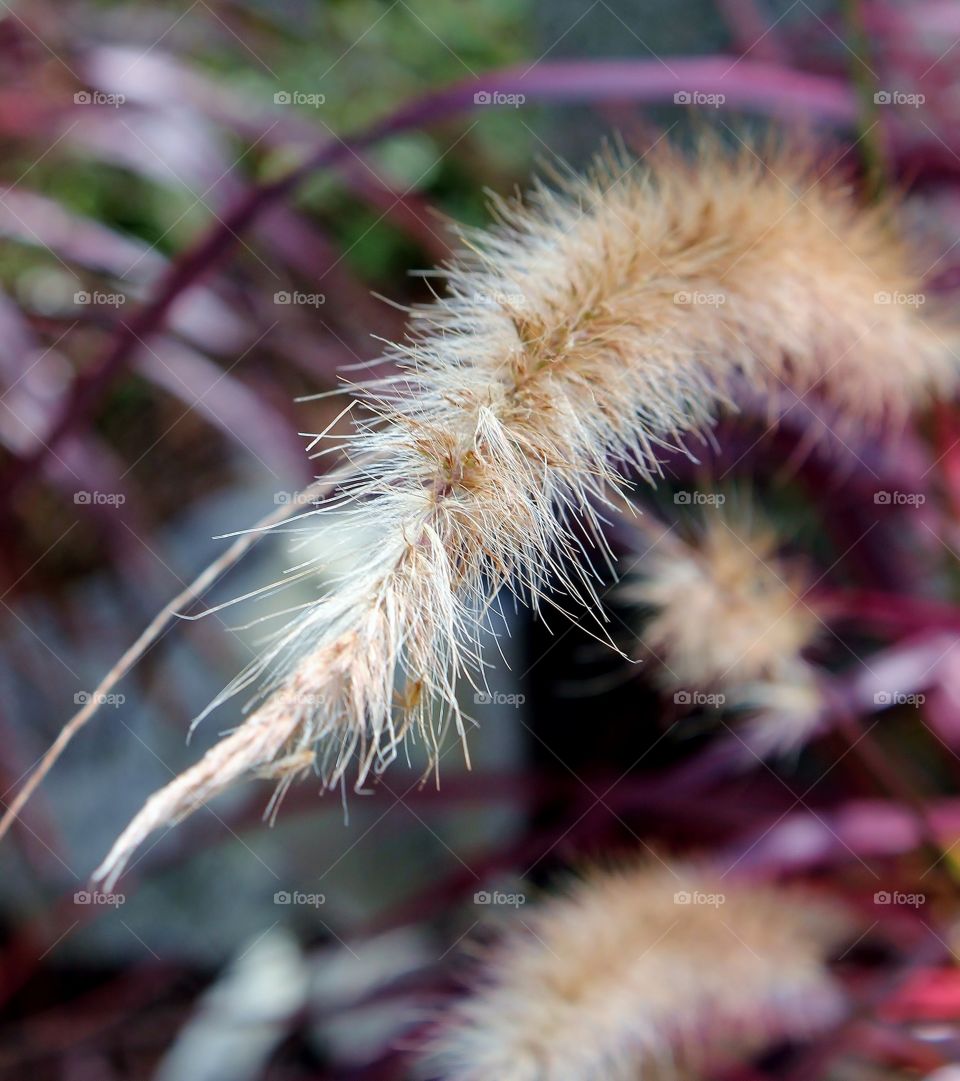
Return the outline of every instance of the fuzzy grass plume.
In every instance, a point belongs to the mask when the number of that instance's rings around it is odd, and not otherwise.
[[[354,570],[343,575],[328,594],[305,610],[228,693],[262,682],[260,695],[248,719],[195,766],[151,798],[118,841],[97,874],[112,883],[142,839],[245,775],[264,771],[288,781],[315,765],[327,786],[337,786],[355,762],[357,786],[388,765],[409,735],[435,750],[445,729],[466,730],[454,689],[459,675],[482,683],[479,637],[491,599],[506,584],[536,609],[544,602],[546,583],[599,610],[581,548],[583,535],[599,535],[595,509],[627,473],[653,478],[658,451],[706,430],[738,379],[765,387],[778,380],[831,397],[848,416],[872,420],[902,411],[953,385],[954,364],[933,310],[884,300],[922,292],[910,254],[891,230],[887,210],[861,208],[844,180],[818,174],[809,156],[789,151],[728,153],[710,144],[691,160],[665,150],[640,163],[609,153],[586,178],[536,186],[526,200],[495,203],[497,223],[487,231],[463,231],[463,251],[445,271],[447,294],[413,313],[410,338],[388,350],[398,374],[357,391],[366,413],[347,445],[354,472],[315,513],[344,509],[343,526],[368,539]]]
[[[725,706],[750,710],[754,715],[751,724],[758,750],[783,750],[803,742],[820,715],[822,703],[816,670],[803,655],[826,628],[810,595],[810,579],[806,566],[783,556],[781,539],[774,528],[755,512],[712,509],[704,513],[690,542],[664,532],[637,574],[626,580],[620,590],[626,599],[651,609],[640,634],[639,658],[651,662],[656,682],[670,691],[722,694]]]
[[[440,1019],[424,1057],[425,1075],[449,1081],[637,1081],[690,1076],[701,1067],[723,1065],[780,1040],[805,1038],[843,1016],[844,998],[824,962],[848,936],[852,925],[845,911],[816,896],[783,887],[744,884],[698,864],[648,862],[635,868],[595,874],[517,920],[487,957],[478,986]]]

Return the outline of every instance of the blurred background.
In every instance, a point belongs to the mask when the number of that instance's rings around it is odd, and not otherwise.
[[[405,305],[430,300],[431,281],[415,273],[448,257],[448,221],[483,224],[487,190],[507,195],[541,165],[582,164],[615,132],[637,153],[706,126],[732,141],[772,124],[824,133],[858,183],[908,185],[918,226],[943,248],[934,277],[945,288],[955,281],[960,240],[960,4],[734,0],[199,0],[193,3],[29,0],[0,9],[0,500],[0,790],[8,801],[56,733],[155,613],[227,545],[221,538],[292,502],[317,471],[304,446],[340,412],[340,398],[296,401],[365,375],[387,340],[402,336]],[[629,784],[608,795],[627,761],[654,772],[689,749],[637,724],[656,693],[600,661],[588,635],[566,630],[552,637],[517,614],[494,699],[477,704],[470,774],[456,745],[444,755],[442,789],[422,785],[419,763],[401,767],[346,807],[308,781],[290,794],[272,830],[260,818],[270,787],[246,785],[147,848],[107,903],[88,894],[88,875],[147,795],[191,762],[237,719],[240,702],[226,705],[184,741],[191,720],[256,652],[268,600],[176,622],[122,683],[58,764],[1,849],[0,1078],[67,1081],[406,1078],[405,1035],[454,981],[457,951],[497,923],[495,896],[531,898],[553,871],[593,850],[649,839],[687,842],[705,827],[696,805],[670,823]],[[262,543],[190,612],[199,612],[275,579],[295,560],[283,538]],[[628,721],[596,734],[588,763],[581,747],[585,714]],[[775,817],[790,801],[771,781],[763,812]],[[710,826],[737,831],[743,819]]]

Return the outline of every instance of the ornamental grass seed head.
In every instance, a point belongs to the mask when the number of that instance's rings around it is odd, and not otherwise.
[[[424,1056],[424,1074],[445,1081],[654,1081],[695,1077],[701,1068],[721,1066],[781,1041],[807,1038],[844,1015],[844,996],[825,963],[852,930],[850,917],[832,902],[797,889],[742,883],[702,864],[649,862],[629,868],[592,874],[563,895],[522,914],[485,959],[476,987],[439,1019]]]
[[[355,567],[306,608],[219,700],[259,683],[260,690],[245,721],[197,764],[152,797],[119,839],[96,875],[111,884],[146,835],[185,814],[244,775],[266,772],[288,781],[314,767],[329,788],[342,784],[352,766],[357,787],[388,766],[408,738],[419,739],[433,756],[446,731],[467,731],[455,691],[459,676],[481,685],[480,638],[492,600],[505,585],[536,610],[549,601],[548,588],[598,613],[600,606],[582,548],[585,533],[601,543],[597,512],[628,475],[655,478],[658,453],[706,431],[738,381],[762,388],[783,383],[830,398],[846,417],[874,425],[953,387],[957,365],[935,306],[883,301],[923,293],[913,255],[893,231],[888,208],[863,208],[846,181],[797,150],[728,151],[708,140],[692,158],[661,147],[642,162],[608,152],[585,178],[535,186],[527,199],[495,202],[496,223],[489,230],[463,230],[461,252],[446,269],[446,295],[412,312],[410,338],[387,351],[396,374],[356,391],[362,414],[343,450],[351,465],[337,491],[313,513],[341,512],[339,522],[365,539]]]
[[[771,525],[752,512],[729,513],[715,508],[703,514],[689,542],[664,531],[638,569],[620,588],[625,599],[649,610],[639,632],[638,657],[647,662],[657,683],[692,700],[692,692],[719,695],[724,706],[751,711],[755,750],[783,751],[804,742],[821,715],[822,701],[817,671],[803,655],[826,629],[811,595],[808,570],[797,560],[783,556],[781,539]]]

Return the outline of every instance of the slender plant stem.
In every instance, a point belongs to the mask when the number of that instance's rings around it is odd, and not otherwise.
[[[141,634],[106,675],[78,712],[66,723],[51,746],[43,756],[0,819],[0,840],[5,835],[27,802],[74,737],[94,716],[105,697],[161,635],[180,610],[198,598],[263,537],[267,528],[284,520],[304,506],[299,498],[279,507],[259,522],[256,527],[238,537],[225,552],[161,609]],[[325,476],[307,487],[302,495],[306,498],[317,497],[330,488],[334,481]]]
[[[882,134],[878,105],[875,97],[877,85],[869,63],[870,47],[865,28],[860,0],[840,0],[848,48],[851,53],[849,67],[850,75],[856,89],[860,108],[857,123],[866,176],[866,191],[870,200],[877,200],[882,196],[889,182],[890,169]]]

